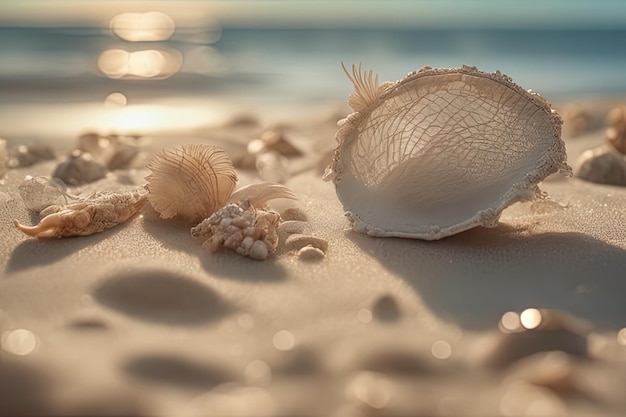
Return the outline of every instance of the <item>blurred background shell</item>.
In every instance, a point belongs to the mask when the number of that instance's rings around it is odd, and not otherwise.
[[[562,123],[559,116],[542,97],[521,88],[500,72],[485,73],[468,66],[455,69],[433,69],[426,67],[395,83],[380,83],[371,71],[364,73],[353,65],[351,74],[345,71],[355,86],[355,92],[348,102],[356,112],[341,121],[336,137],[339,144],[325,178],[335,181],[337,193],[355,230],[374,236],[393,236],[436,240],[480,225],[490,227],[496,225],[503,209],[515,202],[534,198],[540,194],[537,184],[549,175],[560,170],[569,172],[564,144],[560,137]]]
[[[226,152],[214,146],[208,145],[190,144],[164,150],[154,155],[147,167],[153,172],[146,177],[150,193],[148,199],[155,210],[160,213],[161,218],[167,219],[178,216],[191,222],[198,222],[206,218],[225,205],[232,193],[237,181],[237,175],[230,159]]]

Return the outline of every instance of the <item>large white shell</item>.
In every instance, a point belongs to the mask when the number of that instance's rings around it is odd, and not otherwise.
[[[164,150],[154,156],[147,167],[153,172],[147,176],[149,194],[148,199],[155,210],[165,219],[177,216],[196,223],[208,217],[226,204],[234,189],[237,180],[237,176],[232,163],[227,153],[216,147],[209,145],[188,144],[180,147]]]
[[[560,137],[562,123],[559,116],[541,96],[524,90],[499,72],[485,73],[468,66],[455,69],[438,69],[424,68],[395,83],[379,84],[370,71],[364,74],[353,66],[351,75],[346,72],[355,86],[355,92],[348,101],[355,111],[340,122],[336,138],[339,144],[325,178],[334,180],[337,193],[355,230],[374,236],[392,236],[435,240],[478,226],[492,227],[496,225],[503,209],[515,202],[534,198],[540,195],[537,184],[549,175],[559,170],[569,172],[564,144]]]

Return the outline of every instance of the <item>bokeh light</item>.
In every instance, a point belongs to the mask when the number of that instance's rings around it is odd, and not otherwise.
[[[246,367],[244,373],[244,377],[247,384],[252,385],[263,386],[267,385],[271,382],[272,376],[272,372],[270,367],[265,361],[261,360],[252,360]]]
[[[106,97],[104,101],[104,108],[116,108],[125,107],[128,102],[127,97],[123,93],[117,92],[113,92]]]
[[[499,323],[499,328],[502,332],[507,333],[516,332],[522,329],[519,314],[510,310],[509,312],[504,313]]]
[[[110,27],[113,33],[120,38],[130,42],[149,41],[163,41],[169,39],[175,31],[175,24],[172,18],[168,15],[164,13],[156,11],[139,13],[122,13],[115,16],[110,22]]]
[[[273,340],[273,344],[275,348],[281,351],[287,351],[292,350],[295,345],[295,338],[292,333],[286,330],[280,330],[274,335]]]
[[[443,340],[437,340],[432,344],[431,349],[431,353],[435,358],[443,360],[451,358],[452,352],[452,347],[447,341]]]
[[[373,314],[372,313],[369,309],[363,308],[357,312],[357,320],[362,323],[366,324],[371,322],[373,318]]]
[[[182,54],[174,50],[159,50],[153,49],[130,52],[120,49],[110,49],[103,52],[98,59],[98,67],[102,73],[111,78],[119,78],[128,77],[140,79],[152,79],[156,78],[161,79],[167,78],[180,70],[183,60]]]
[[[38,340],[34,333],[26,329],[16,329],[16,330],[4,332],[0,342],[2,349],[12,354],[19,356],[26,356],[32,354],[36,349],[38,345]]]
[[[523,327],[530,330],[534,329],[540,326],[542,319],[542,315],[540,310],[533,308],[529,308],[525,310],[520,314],[520,321]]]

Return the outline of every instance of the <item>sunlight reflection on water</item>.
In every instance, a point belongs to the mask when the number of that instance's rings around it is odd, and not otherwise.
[[[130,42],[147,41],[161,41],[169,39],[174,32],[175,28],[174,20],[168,15],[162,12],[152,11],[141,13],[122,13],[115,16],[110,23],[110,28],[114,34],[120,38]]]

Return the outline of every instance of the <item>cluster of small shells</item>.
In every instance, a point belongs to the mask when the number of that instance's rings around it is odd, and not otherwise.
[[[275,212],[256,209],[250,204],[248,199],[239,204],[231,203],[220,209],[191,229],[191,235],[203,241],[202,247],[211,252],[215,252],[223,247],[233,250],[239,254],[258,260],[263,260],[275,251],[278,244],[278,234],[277,230],[280,220],[280,215]]]
[[[181,217],[197,225],[191,229],[192,236],[202,241],[202,247],[213,253],[222,247],[233,250],[242,255],[258,260],[262,260],[275,251],[278,243],[278,234],[277,229],[281,219],[279,214],[264,208],[269,200],[280,198],[295,199],[295,195],[287,188],[279,184],[263,183],[241,188],[234,192],[237,176],[231,160],[223,150],[209,145],[185,145],[156,154],[147,167],[153,172],[147,177],[150,203],[162,218]]]
[[[596,183],[609,185],[626,186],[626,108],[622,107],[616,107],[610,111],[607,119],[608,127],[605,131],[605,143],[597,147],[587,150],[579,157],[574,168],[574,172],[575,176],[584,180]]]
[[[295,195],[286,187],[280,184],[266,183],[255,184],[235,190],[237,176],[232,163],[226,152],[214,146],[191,144],[164,150],[154,155],[147,167],[153,172],[146,177],[148,184],[121,192],[97,192],[84,197],[68,194],[64,182],[54,178],[39,177],[27,179],[19,188],[26,207],[40,214],[40,223],[30,228],[15,221],[15,226],[29,236],[44,238],[88,235],[100,232],[123,222],[141,211],[148,200],[162,218],[179,217],[197,225],[191,229],[192,236],[201,240],[204,248],[213,252],[224,246],[252,259],[262,260],[275,251],[278,244],[278,227],[281,221],[280,215],[266,208],[267,201],[280,198],[296,199]],[[96,146],[94,137],[83,136],[85,147]],[[76,157],[81,158],[85,153]]]

